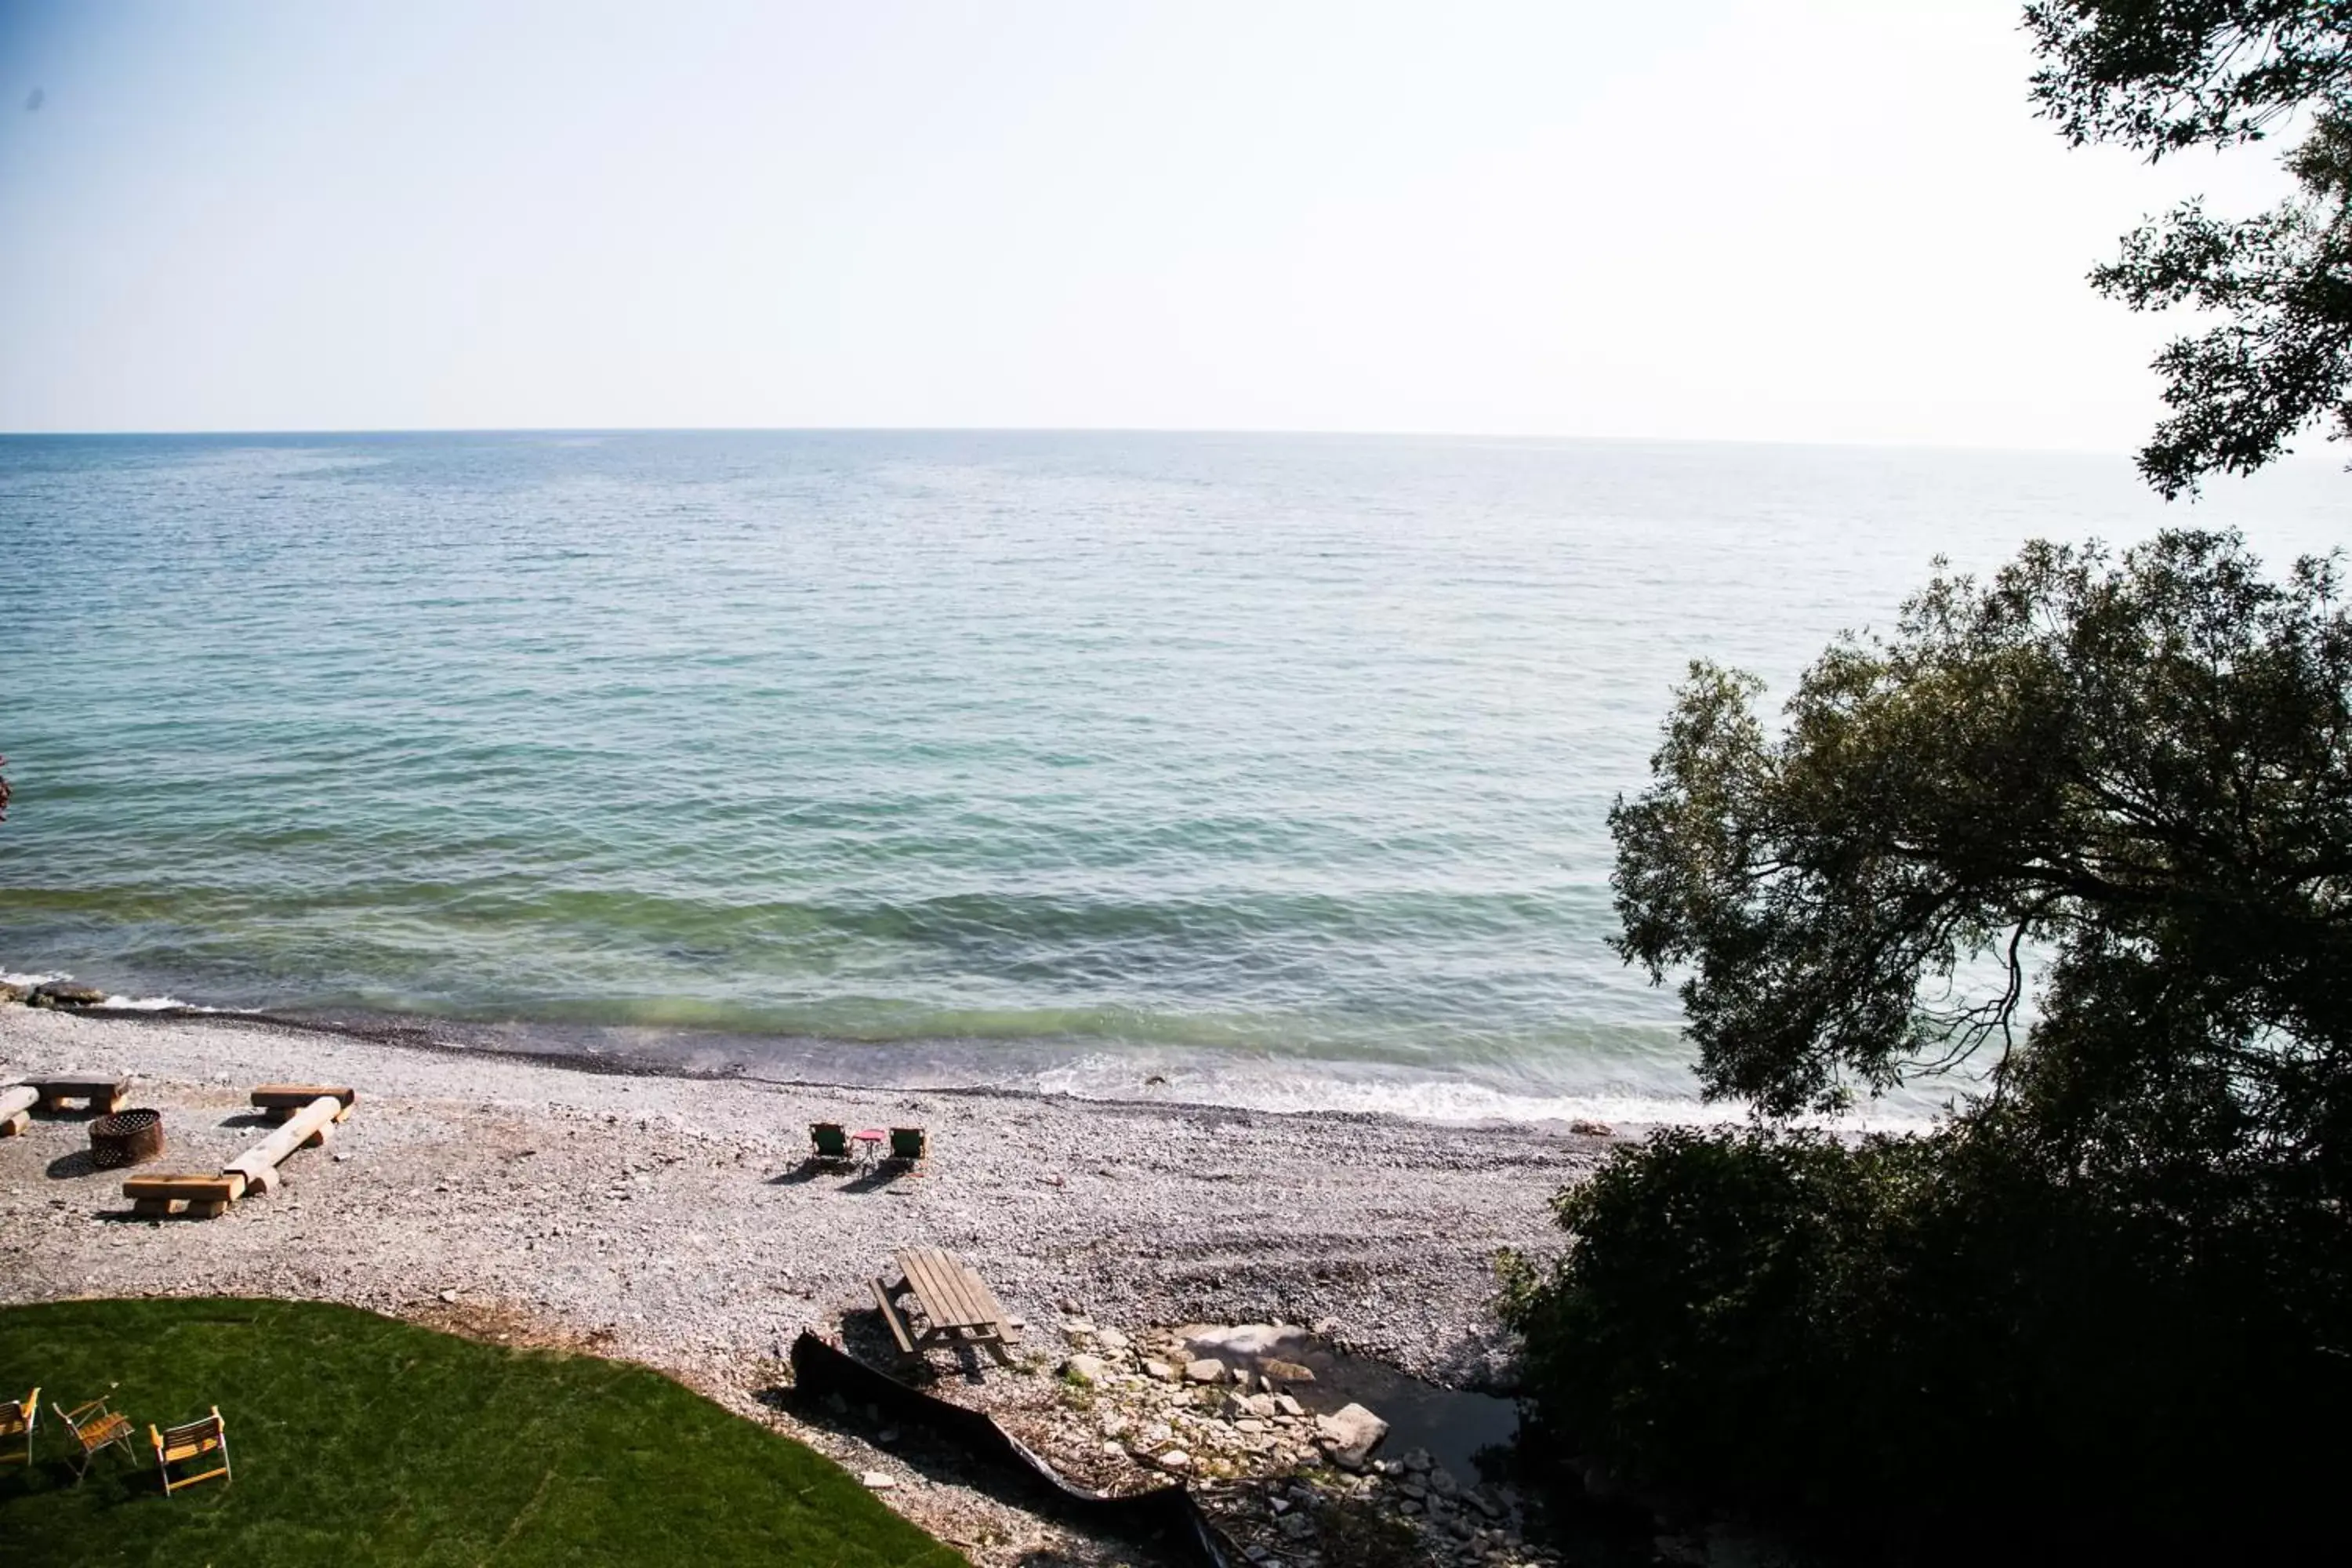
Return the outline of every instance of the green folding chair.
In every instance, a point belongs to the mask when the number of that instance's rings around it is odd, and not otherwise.
[[[926,1132],[920,1128],[892,1128],[889,1134],[890,1149],[889,1161],[919,1174],[921,1164],[929,1153]]]
[[[813,1150],[810,1159],[814,1162],[846,1164],[853,1161],[848,1134],[843,1125],[833,1123],[815,1123],[809,1126]]]

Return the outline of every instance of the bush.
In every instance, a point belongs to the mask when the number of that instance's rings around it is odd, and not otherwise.
[[[2143,1552],[2230,1549],[2302,1535],[2352,1460],[2341,1414],[2351,1388],[2345,1249],[2314,1250],[2303,1231],[2320,1216],[2263,1206],[2223,1180],[2147,1191],[2103,1170],[2090,1179],[2044,1165],[2031,1140],[1992,1110],[1933,1135],[1844,1142],[1801,1131],[1668,1130],[1616,1154],[1592,1180],[1556,1200],[1572,1246],[1549,1269],[1507,1259],[1505,1317],[1526,1339],[1526,1386],[1541,1420],[1629,1485],[1677,1500],[1764,1515],[1814,1536],[1929,1560],[2032,1542],[2052,1558],[2132,1544]]]

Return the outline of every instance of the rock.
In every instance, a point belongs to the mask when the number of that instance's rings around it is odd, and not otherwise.
[[[458,1299],[458,1292],[453,1289],[446,1289],[439,1292],[439,1299],[443,1303],[455,1304]]]
[[[63,982],[47,982],[35,986],[26,999],[26,1005],[37,1008],[58,1009],[76,1009],[98,1005],[105,1001],[105,994],[97,988]]]
[[[1146,1360],[1143,1363],[1143,1370],[1146,1375],[1159,1381],[1172,1383],[1178,1381],[1181,1374],[1175,1367],[1165,1362],[1158,1360]]]
[[[1304,1417],[1305,1409],[1297,1400],[1286,1394],[1272,1395],[1276,1414],[1295,1418]]]
[[[1271,1383],[1288,1384],[1313,1384],[1317,1376],[1312,1370],[1301,1364],[1280,1359],[1271,1359],[1263,1363],[1259,1369],[1262,1375]]]
[[[1114,1354],[1124,1353],[1131,1345],[1128,1336],[1117,1329],[1106,1328],[1096,1331],[1096,1339],[1098,1345],[1105,1351]]]
[[[898,1484],[895,1478],[885,1472],[877,1471],[866,1471],[861,1477],[862,1483],[870,1489],[880,1491],[891,1489]]]
[[[1424,1447],[1414,1447],[1399,1456],[1397,1462],[1403,1469],[1418,1474],[1429,1471],[1434,1465],[1434,1458]]]
[[[1104,1381],[1109,1370],[1108,1363],[1098,1357],[1084,1353],[1072,1355],[1063,1364],[1062,1371],[1065,1375],[1089,1386],[1097,1385]]]
[[[1154,1462],[1162,1468],[1172,1471],[1182,1471],[1188,1469],[1192,1463],[1191,1454],[1181,1448],[1171,1448],[1158,1455]]]
[[[1192,1325],[1183,1331],[1184,1342],[1195,1356],[1213,1356],[1230,1361],[1259,1362],[1284,1350],[1303,1348],[1309,1337],[1305,1330],[1294,1325],[1247,1324],[1231,1327],[1217,1325]]]
[[[1569,1131],[1575,1135],[1605,1138],[1613,1136],[1613,1129],[1607,1123],[1587,1119],[1573,1119],[1569,1123]]]
[[[1451,1498],[1458,1494],[1460,1488],[1454,1477],[1442,1466],[1433,1466],[1426,1477],[1426,1482],[1431,1491],[1442,1497]]]
[[[1278,1412],[1275,1396],[1259,1394],[1250,1395],[1241,1403],[1248,1415],[1262,1419],[1270,1419]]]
[[[1317,1416],[1316,1426],[1319,1441],[1326,1445],[1334,1462],[1348,1469],[1360,1469],[1373,1448],[1386,1436],[1389,1424],[1360,1404],[1349,1404],[1335,1414]]]
[[[7,982],[0,982],[0,1005],[13,1004],[23,1002],[27,993],[24,987]]]
[[[1183,1375],[1187,1380],[1202,1384],[1213,1384],[1224,1381],[1226,1374],[1225,1363],[1213,1358],[1203,1357],[1188,1363],[1183,1371]]]
[[[1294,1510],[1281,1515],[1276,1523],[1277,1531],[1286,1539],[1294,1542],[1302,1542],[1316,1534],[1315,1524],[1304,1510]]]

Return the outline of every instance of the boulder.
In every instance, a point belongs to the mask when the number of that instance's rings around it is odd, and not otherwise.
[[[1143,1363],[1143,1370],[1146,1375],[1159,1381],[1171,1383],[1178,1381],[1181,1375],[1177,1368],[1166,1362],[1149,1358]]]
[[[1101,1328],[1096,1331],[1097,1343],[1105,1351],[1114,1354],[1122,1353],[1129,1350],[1130,1343],[1128,1335],[1114,1328]]]
[[[96,988],[61,981],[44,983],[35,986],[26,998],[27,1005],[37,1008],[58,1009],[76,1009],[98,1005],[104,1002],[106,994]]]
[[[0,1005],[24,1002],[26,993],[24,987],[7,982],[0,982]]]
[[[1194,1356],[1213,1356],[1231,1362],[1259,1363],[1287,1351],[1304,1348],[1310,1337],[1306,1330],[1294,1325],[1246,1324],[1238,1326],[1191,1325],[1181,1331],[1184,1342]]]
[[[1333,1461],[1344,1468],[1358,1470],[1388,1432],[1388,1424],[1360,1404],[1350,1404],[1335,1413],[1316,1417],[1317,1439],[1326,1447]]]
[[[1108,1363],[1097,1356],[1083,1353],[1071,1355],[1064,1363],[1062,1370],[1065,1375],[1089,1386],[1100,1384],[1105,1379],[1109,1370]]]
[[[1580,1136],[1606,1138],[1613,1136],[1613,1130],[1608,1123],[1587,1119],[1573,1119],[1569,1123],[1569,1131],[1572,1133]]]
[[[1270,1359],[1264,1362],[1259,1368],[1262,1376],[1275,1384],[1310,1384],[1316,1381],[1315,1372],[1302,1364],[1281,1359]]]
[[[1223,1363],[1213,1358],[1204,1357],[1189,1362],[1183,1370],[1183,1376],[1189,1381],[1204,1384],[1215,1384],[1225,1380],[1227,1371]]]
[[[1161,1468],[1172,1471],[1182,1471],[1190,1468],[1192,1462],[1191,1454],[1181,1448],[1171,1448],[1158,1455],[1155,1461]]]

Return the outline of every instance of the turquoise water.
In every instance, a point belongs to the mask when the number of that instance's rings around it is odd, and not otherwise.
[[[1670,685],[1694,656],[1732,660],[1784,683],[1838,628],[1883,622],[1938,552],[1990,566],[2031,533],[2141,538],[2167,516],[2117,458],[1696,446],[1200,436],[712,433],[0,439],[0,736],[19,800],[0,837],[0,970],[72,973],[125,995],[318,1013],[423,1014],[555,1045],[768,1061],[865,1056],[894,1071],[1118,1093],[1157,1073],[1172,1091],[1258,1103],[1388,1106],[1435,1114],[1637,1112],[1691,1094],[1674,1005],[1610,955],[1608,803],[1639,784]],[[2240,523],[2273,555],[2335,543],[2347,479],[2319,468],[2233,489],[2188,520]]]

